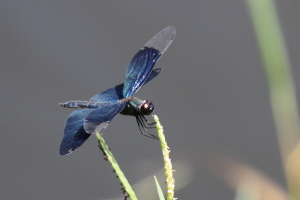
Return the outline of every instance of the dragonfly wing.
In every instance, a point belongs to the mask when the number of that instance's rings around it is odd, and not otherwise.
[[[115,103],[119,100],[123,98],[124,98],[122,93],[123,91],[124,84],[120,84],[112,88],[106,90],[98,94],[97,94],[90,99],[90,101],[101,102],[108,102]],[[145,84],[152,80],[153,79],[162,72],[162,68],[155,68],[157,69],[153,69],[150,74],[147,78],[144,84]]]
[[[95,130],[99,132],[99,133],[108,126],[111,120],[119,113],[124,109],[126,102],[124,102],[120,103],[110,104],[94,110],[88,114],[84,121],[84,125],[83,126],[85,131],[90,134],[94,132]]]
[[[125,84],[120,84],[112,88],[106,90],[98,94],[97,94],[90,99],[90,101],[101,102],[109,102],[116,103],[118,100],[123,98],[123,94],[122,93],[124,85]]]
[[[157,69],[153,69],[150,74],[147,78],[144,84],[142,85],[144,85],[153,79],[163,71],[163,69],[161,68],[155,68]]]
[[[162,54],[164,53],[173,41],[175,39],[176,31],[175,27],[171,26],[168,26],[151,38],[144,46],[151,48],[157,49]]]
[[[60,153],[61,155],[65,155],[71,153],[78,148],[89,138],[90,134],[89,134],[84,130],[83,126],[85,117],[92,111],[96,109],[82,109],[80,110],[76,110],[71,113],[68,118],[65,124],[64,135],[64,136],[61,143],[60,149]]]
[[[164,29],[157,34],[145,44],[143,48],[139,51],[136,54],[131,61],[126,71],[126,73],[123,91],[123,97],[130,97],[136,92],[144,85],[154,66],[157,61],[160,57],[166,50],[175,38],[176,32],[175,27],[169,26]]]

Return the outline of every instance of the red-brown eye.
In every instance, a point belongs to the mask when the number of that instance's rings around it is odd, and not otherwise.
[[[146,115],[148,115],[152,113],[154,109],[154,106],[151,101],[146,100],[146,102],[142,105],[140,110],[141,114]]]

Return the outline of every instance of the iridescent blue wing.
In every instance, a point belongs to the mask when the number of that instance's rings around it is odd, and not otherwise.
[[[117,100],[124,98],[122,93],[123,91],[124,84],[121,84],[106,90],[98,94],[97,94],[90,99],[90,101],[101,102],[110,102],[115,103],[119,101]],[[161,73],[162,69],[160,68],[156,68],[158,69],[153,69],[147,79],[144,84],[145,84],[150,81],[154,78]]]
[[[81,146],[89,137],[93,133],[96,128],[98,132],[100,132],[107,127],[109,123],[117,114],[121,112],[125,105],[125,102],[120,103],[108,104],[103,104],[103,106],[99,108],[89,109],[82,109],[73,111],[69,116],[66,122],[64,132],[64,136],[61,143],[60,150],[60,155],[65,155],[71,153]]]
[[[79,109],[81,110],[76,110],[71,113],[68,118],[65,124],[64,135],[64,136],[61,143],[60,150],[60,154],[63,155],[69,154],[78,148],[89,138],[90,134],[89,134],[84,130],[83,126],[85,117],[91,112],[96,109]]]
[[[157,69],[153,69],[150,74],[147,78],[144,84],[142,85],[144,85],[153,79],[162,72],[162,68],[155,68]]]
[[[143,48],[139,51],[137,53],[133,58],[130,63],[126,71],[126,73],[123,91],[123,97],[130,97],[142,87],[146,82],[155,64],[160,57],[166,50],[175,38],[176,32],[175,27],[169,26],[164,29],[157,34],[145,44]]]
[[[95,130],[99,132],[99,133],[108,126],[111,120],[119,113],[124,109],[126,102],[121,102],[123,103],[116,103],[104,106],[100,108],[97,108],[95,109],[86,116],[83,126],[85,131],[90,134],[94,132]]]
[[[137,53],[132,60],[126,72],[126,76],[124,84],[123,95],[125,97],[129,97],[131,96],[140,89],[146,80],[152,69],[157,60],[159,59],[160,55],[158,50],[151,48],[145,47]]]
[[[118,100],[123,98],[123,94],[122,93],[124,84],[121,84],[106,90],[98,94],[97,94],[90,99],[90,101],[101,102],[110,102],[114,103],[119,101]]]

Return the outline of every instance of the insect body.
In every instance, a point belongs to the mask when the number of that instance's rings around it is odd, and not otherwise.
[[[142,134],[153,138],[157,138],[147,131],[147,124],[152,125],[147,120],[144,115],[150,115],[154,109],[154,106],[151,101],[146,100],[142,100],[132,96],[135,93],[144,85],[157,76],[162,70],[161,68],[153,69],[154,65],[169,46],[175,38],[176,32],[175,27],[169,26],[158,33],[146,43],[142,49],[138,51],[131,61],[126,71],[124,84],[120,84],[93,96],[89,101],[69,101],[64,103],[60,103],[61,106],[71,108],[82,108],[72,112],[69,116],[65,124],[64,132],[64,136],[61,143],[60,150],[61,155],[69,154],[81,146],[95,130],[101,132],[105,129],[113,118],[119,113],[125,115],[135,116],[139,128]]]

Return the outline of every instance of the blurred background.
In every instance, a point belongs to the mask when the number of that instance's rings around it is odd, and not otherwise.
[[[238,193],[235,172],[243,171],[252,178],[257,176],[274,187],[279,196],[284,196],[286,184],[269,98],[269,92],[249,12],[245,1],[228,0],[194,1],[68,1],[12,1],[2,0],[0,4],[0,86],[1,90],[0,119],[1,132],[0,149],[1,162],[0,179],[0,199],[42,199],[46,200],[81,199],[123,199],[118,180],[113,173],[109,163],[104,161],[101,153],[97,147],[97,140],[93,136],[77,151],[67,156],[60,156],[58,152],[63,133],[64,122],[72,110],[60,107],[58,103],[70,100],[87,100],[95,94],[123,82],[126,68],[134,54],[153,36],[166,26],[173,25],[177,31],[176,39],[155,66],[164,68],[163,73],[140,90],[135,96],[152,101],[163,126],[171,150],[171,157],[174,164],[176,184],[175,196],[179,199],[237,199]],[[142,136],[133,117],[117,115],[103,134],[128,179],[141,199],[157,199],[154,187],[153,175],[157,175],[163,187],[165,179],[162,175],[163,164],[159,142]],[[300,45],[299,34],[300,0],[275,1],[288,51],[296,88],[300,88],[300,61],[299,57]]]

